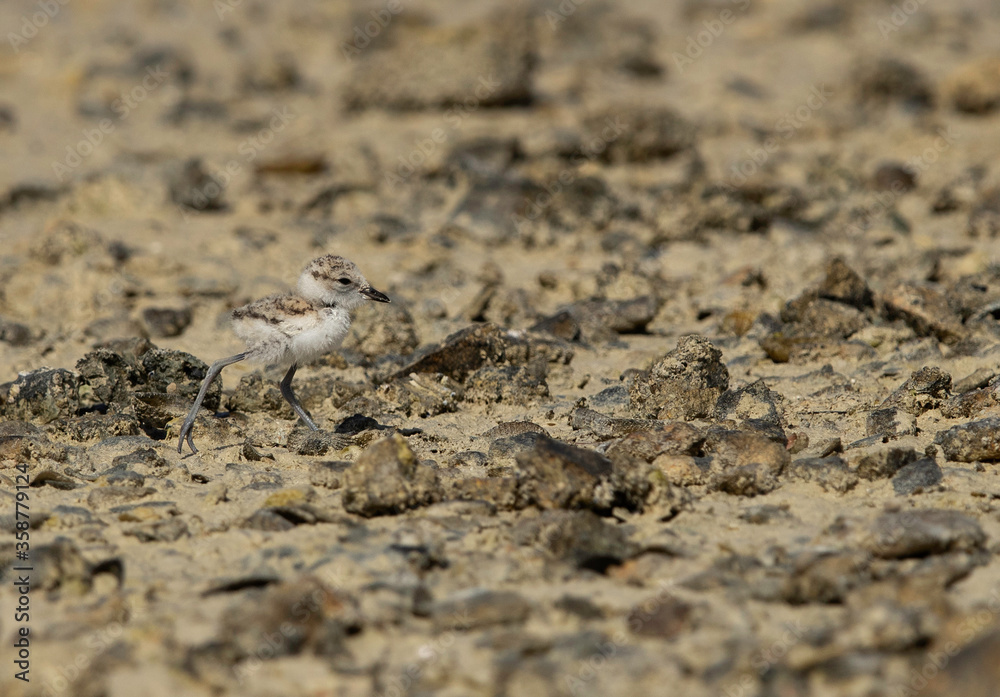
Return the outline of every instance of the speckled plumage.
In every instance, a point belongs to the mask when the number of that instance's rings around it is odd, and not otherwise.
[[[246,343],[246,352],[214,362],[203,382],[195,403],[181,429],[178,452],[182,451],[185,437],[193,453],[197,452],[191,436],[194,420],[209,385],[225,366],[244,360],[266,365],[288,366],[288,371],[281,383],[282,394],[305,423],[313,430],[318,429],[296,399],[290,385],[298,364],[311,361],[337,347],[349,331],[352,310],[367,299],[389,303],[389,298],[372,288],[353,262],[339,256],[327,255],[310,261],[300,275],[296,292],[269,296],[235,309],[232,314],[233,331]]]

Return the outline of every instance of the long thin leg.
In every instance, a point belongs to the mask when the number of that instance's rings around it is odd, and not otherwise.
[[[293,364],[289,369],[280,383],[281,394],[290,405],[296,413],[309,428],[314,431],[319,430],[317,426],[309,416],[299,402],[291,388],[291,383],[297,369],[297,364]]]
[[[218,360],[211,365],[201,385],[193,406],[181,428],[178,446],[178,453],[182,452],[184,442],[186,438],[193,455],[198,452],[193,442],[192,429],[198,412],[210,385],[224,367],[246,359],[247,353],[241,353],[236,355]]]

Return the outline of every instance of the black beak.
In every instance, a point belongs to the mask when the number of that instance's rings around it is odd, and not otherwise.
[[[360,290],[360,293],[377,302],[390,303],[391,301],[389,297],[369,286]]]

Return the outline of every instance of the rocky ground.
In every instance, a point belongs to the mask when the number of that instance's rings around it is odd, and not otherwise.
[[[592,1],[505,3],[316,2],[58,0],[3,2],[0,17],[0,223],[0,592],[4,695],[674,695],[733,697],[995,695],[1000,659],[1000,482],[1000,267],[996,263],[1000,225],[1000,13],[992,2]],[[298,371],[296,389],[322,431],[302,429],[280,397],[276,373],[235,365],[224,371],[194,426],[199,454],[177,454],[177,432],[210,362],[241,350],[226,321],[232,308],[290,286],[309,259],[330,252],[350,257],[394,302],[363,307],[342,349]],[[30,596],[17,589],[16,496],[29,507]],[[30,683],[17,679],[11,647],[22,627],[30,627]],[[14,619],[20,603],[30,602],[30,620]]]

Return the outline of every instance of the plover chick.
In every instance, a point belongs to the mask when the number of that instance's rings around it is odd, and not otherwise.
[[[338,346],[347,334],[351,321],[351,311],[367,299],[388,303],[390,298],[371,287],[354,263],[340,256],[327,255],[313,260],[304,269],[298,281],[297,292],[268,296],[232,311],[232,329],[246,343],[247,351],[213,362],[203,381],[193,406],[180,430],[178,453],[182,452],[185,438],[193,453],[198,453],[192,438],[193,423],[210,385],[226,366],[245,360],[268,366],[274,365],[289,368],[280,383],[281,394],[304,423],[312,430],[319,429],[302,407],[291,388],[291,383],[298,365],[315,359]]]

